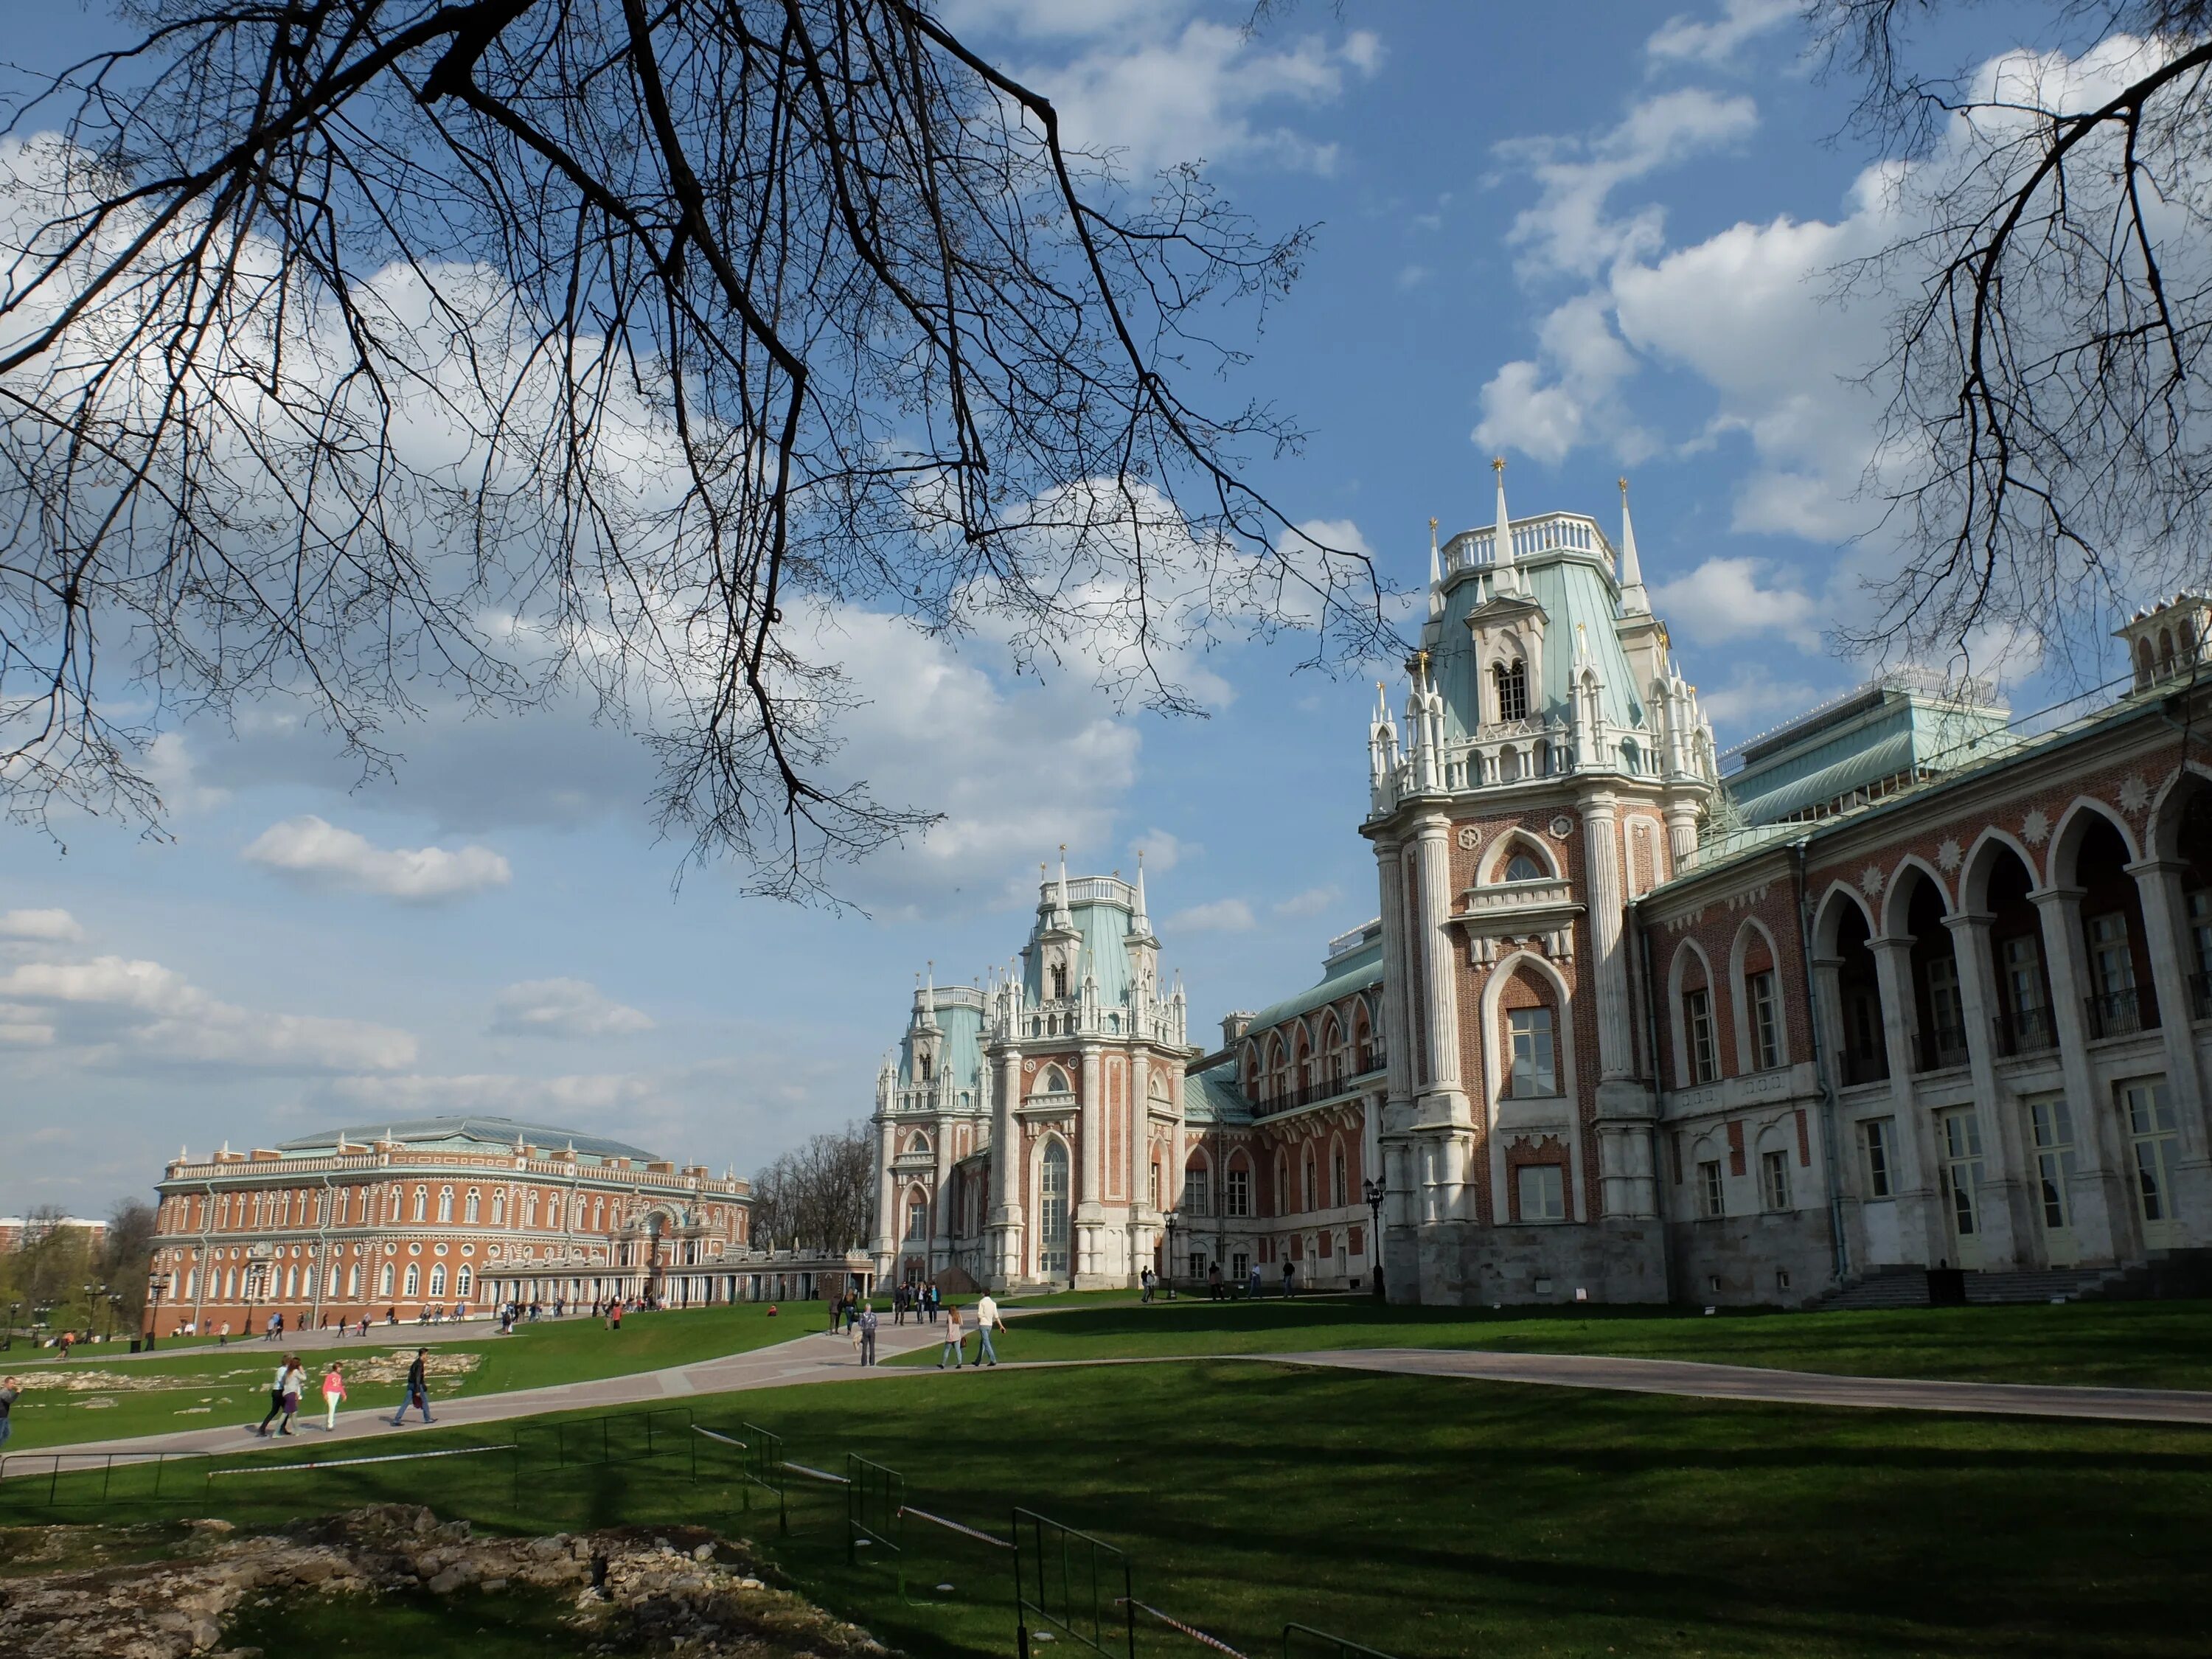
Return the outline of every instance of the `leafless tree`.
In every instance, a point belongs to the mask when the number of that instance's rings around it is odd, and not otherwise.
[[[1951,0],[1812,0],[1807,9],[1834,70],[1856,79],[1858,124],[1885,154],[1898,235],[1886,249],[1843,272],[1848,288],[1904,296],[1873,383],[1887,395],[1886,418],[1868,478],[1905,555],[1881,589],[1879,612],[1846,639],[1933,657],[1959,651],[1978,629],[2022,631],[2063,656],[2103,644],[2115,610],[2212,573],[2212,392],[2204,357],[2212,323],[2212,6],[2204,0],[2079,0],[2056,11],[2043,50],[1958,71],[1931,61],[1926,25],[1968,9]]]
[[[875,1187],[871,1138],[866,1123],[855,1121],[839,1132],[819,1134],[769,1164],[753,1176],[750,1235],[755,1244],[828,1249],[837,1253],[866,1242],[872,1231]]]
[[[1239,470],[1298,436],[1267,407],[1199,408],[1187,388],[1239,362],[1236,337],[1296,275],[1306,234],[1263,236],[1186,166],[1139,187],[1064,137],[1053,103],[975,52],[918,0],[125,0],[125,45],[46,77],[13,70],[0,165],[0,781],[15,817],[48,824],[58,805],[163,821],[146,749],[164,719],[225,717],[254,697],[300,696],[372,770],[392,759],[393,727],[434,696],[514,708],[579,686],[658,749],[658,812],[702,855],[735,854],[764,891],[819,894],[830,867],[929,821],[837,772],[839,608],[872,606],[951,636],[987,623],[1032,669],[1083,657],[1117,693],[1183,709],[1164,647],[1227,628],[1308,628],[1317,662],[1364,656],[1390,645],[1373,573],[1358,552],[1304,542]]]

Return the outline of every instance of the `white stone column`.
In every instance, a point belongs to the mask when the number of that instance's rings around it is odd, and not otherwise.
[[[1939,1164],[1932,1124],[1919,1105],[1913,1082],[1916,1009],[1910,954],[1913,940],[1910,936],[1870,938],[1866,943],[1875,961],[1889,1077],[1889,1096],[1898,1130],[1904,1180],[1895,1183],[1900,1246],[1909,1260],[1917,1253],[1922,1265],[1933,1267],[1954,1256],[1939,1188]]]
[[[1101,1273],[1101,1231],[1104,1218],[1103,1182],[1106,1152],[1105,1141],[1108,1116],[1103,1095],[1103,1070],[1099,1048],[1087,1042],[1080,1051],[1081,1100],[1079,1115],[1080,1185],[1073,1214],[1074,1269],[1079,1284],[1096,1280]]]
[[[949,1178],[951,1160],[951,1120],[941,1113],[933,1117],[932,1143],[934,1157],[931,1204],[933,1224],[930,1261],[933,1274],[953,1262]]]
[[[2136,881],[2150,957],[2170,1091],[2179,1127],[2180,1156],[2177,1174],[2179,1213],[2197,1218],[2212,1212],[2212,1165],[2209,1162],[2205,1084],[2192,1022],[2194,1008],[2188,980],[2193,967],[2186,944],[2184,878],[2189,867],[2179,860],[2148,859],[2126,866]]]
[[[877,1119],[878,1175],[878,1222],[873,1251],[884,1272],[896,1271],[891,1266],[901,1239],[896,1182],[891,1164],[896,1153],[896,1127],[887,1111]],[[519,1195],[510,1206],[510,1213],[519,1218],[520,1207]]]
[[[1437,814],[1420,820],[1416,853],[1422,978],[1425,994],[1426,1076],[1430,1092],[1447,1095],[1461,1089],[1461,1069],[1455,954],[1448,924],[1452,913],[1448,819]]]
[[[1468,1098],[1462,1082],[1461,1042],[1456,996],[1458,977],[1454,942],[1448,925],[1453,911],[1449,850],[1450,821],[1443,812],[1425,813],[1417,823],[1416,866],[1419,911],[1418,940],[1426,1017],[1424,1069],[1428,1081],[1416,1103],[1415,1127],[1425,1140],[1434,1139],[1434,1219],[1441,1221],[1473,1218],[1467,1183],[1471,1163],[1472,1118]]]
[[[1987,914],[1955,913],[1945,918],[1956,965],[1974,1097],[1981,1122],[1987,1173],[1983,1188],[1990,1267],[2038,1265],[2045,1261],[2042,1231],[2035,1213],[2033,1185],[2019,1101],[1999,1080],[1995,1066],[1995,1023],[1998,997],[1990,933],[1993,918]]]
[[[2052,1014],[2075,1132],[2079,1184],[2075,1193],[2074,1230],[2084,1263],[2113,1262],[2134,1255],[2140,1245],[2116,1117],[2108,1092],[2100,1088],[2089,1052],[2090,1037],[2086,1006],[2089,979],[2080,915],[2081,889],[2046,888],[2028,896],[2037,907],[2053,1001]]]
[[[1022,1148],[1016,1109],[1021,1099],[1021,1054],[1011,1046],[1000,1054],[993,1105],[994,1122],[989,1171],[988,1261],[997,1288],[1005,1289],[1018,1282],[1023,1273],[1020,1190]]]
[[[1678,872],[1682,863],[1692,856],[1697,847],[1697,824],[1700,802],[1698,798],[1675,795],[1668,797],[1662,807],[1662,814],[1667,826],[1673,872]]]

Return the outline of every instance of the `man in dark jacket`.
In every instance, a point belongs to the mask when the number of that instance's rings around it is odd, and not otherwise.
[[[427,1350],[419,1348],[407,1375],[405,1397],[391,1425],[401,1427],[407,1409],[411,1406],[420,1409],[424,1424],[434,1421],[428,1409],[427,1394]]]

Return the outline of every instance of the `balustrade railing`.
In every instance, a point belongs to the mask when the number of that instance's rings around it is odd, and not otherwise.
[[[2129,988],[2091,994],[2085,999],[2092,1038],[2102,1038],[2157,1029],[2160,1024],[2155,1004],[2142,988]]]
[[[1890,1076],[1887,1053],[1881,1049],[1846,1048],[1839,1054],[1838,1060],[1843,1085],[1848,1087],[1885,1080]]]
[[[2002,1057],[2015,1057],[2056,1049],[2059,1043],[2053,1012],[2049,1007],[2039,1005],[2009,1009],[1992,1018],[1997,1052]]]
[[[1262,1097],[1251,1106],[1255,1116],[1263,1116],[1295,1109],[1360,1091],[1383,1075],[1384,1063],[1378,1054],[1368,1067],[1358,1073],[1337,1078],[1319,1079]]]
[[[1965,1030],[1960,1027],[1938,1026],[1919,1033],[1917,1072],[1924,1073],[1962,1066],[1968,1064],[1969,1055]]]

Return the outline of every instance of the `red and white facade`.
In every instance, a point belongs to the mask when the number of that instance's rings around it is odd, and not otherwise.
[[[291,1327],[489,1308],[507,1301],[586,1304],[616,1296],[684,1305],[742,1296],[726,1255],[743,1252],[748,1228],[748,1183],[586,1134],[495,1117],[449,1117],[312,1136],[276,1148],[172,1160],[159,1185],[149,1328],[165,1336],[184,1328],[240,1334],[280,1311]]]

